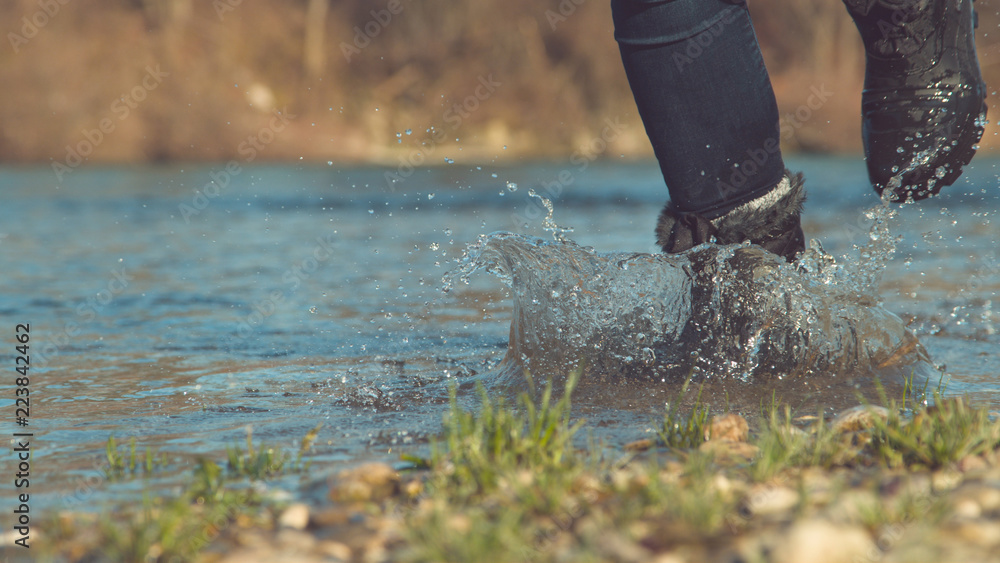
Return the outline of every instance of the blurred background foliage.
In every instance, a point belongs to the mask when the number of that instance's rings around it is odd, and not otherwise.
[[[645,157],[652,155],[618,58],[608,0],[31,0],[4,0],[0,11],[7,42],[0,50],[0,161],[47,162],[60,161],[107,117],[115,129],[101,136],[88,161],[130,162],[239,159],[239,146],[249,138],[269,141],[257,155],[265,160],[350,161],[393,163],[431,145],[443,148],[427,162],[443,161],[443,156],[462,161],[564,158],[592,146],[609,120],[619,119],[626,129],[611,142],[601,156]],[[786,151],[860,152],[859,107],[864,65],[860,39],[840,0],[751,0],[751,10],[786,125],[794,130],[784,141]],[[979,54],[988,85],[1000,80],[1000,41],[994,42],[1000,0],[980,0]],[[261,136],[277,110],[292,122],[284,130]],[[166,75],[154,89],[143,89],[143,79],[157,66]],[[983,142],[986,149],[996,146],[996,126],[990,124]],[[822,104],[809,99],[818,88],[833,93]],[[124,101],[133,105],[126,117],[114,109]],[[991,119],[999,115],[991,103]]]

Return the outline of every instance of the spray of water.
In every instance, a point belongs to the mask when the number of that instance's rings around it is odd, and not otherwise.
[[[507,233],[484,234],[466,248],[455,270],[446,276],[445,289],[452,289],[456,280],[465,284],[476,271],[486,270],[511,288],[514,306],[505,365],[537,374],[561,374],[582,365],[591,376],[623,378],[650,377],[663,380],[682,378],[693,372],[705,378],[751,381],[869,372],[931,363],[925,351],[902,321],[880,305],[878,290],[881,275],[899,240],[890,233],[889,223],[895,212],[886,204],[868,211],[872,223],[865,243],[857,247],[854,256],[832,257],[817,241],[792,265],[754,245],[702,245],[682,254],[602,253],[575,244],[552,220],[552,204],[540,199],[549,212],[546,224],[555,241]]]

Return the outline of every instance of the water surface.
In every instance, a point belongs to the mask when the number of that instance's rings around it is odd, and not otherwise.
[[[394,460],[439,429],[451,381],[470,406],[474,382],[495,383],[508,343],[514,296],[503,282],[483,271],[443,294],[442,279],[469,244],[485,233],[511,231],[552,239],[542,227],[546,209],[526,193],[532,187],[553,201],[556,222],[575,229],[564,236],[598,251],[654,252],[652,229],[666,192],[652,163],[608,163],[581,169],[557,163],[504,168],[450,165],[387,184],[383,169],[328,166],[264,166],[247,168],[221,189],[208,184],[223,166],[197,166],[77,169],[59,185],[49,168],[8,168],[0,171],[0,253],[3,269],[0,310],[10,336],[3,357],[12,365],[14,323],[31,324],[31,430],[35,433],[32,490],[36,508],[95,510],[116,499],[134,499],[142,483],[104,483],[100,456],[109,434],[161,449],[178,469],[196,455],[223,457],[225,446],[243,440],[249,425],[257,438],[294,448],[308,430],[324,422],[314,453],[316,476],[362,459]],[[983,158],[940,198],[901,210],[888,229],[902,239],[881,275],[880,308],[899,317],[950,379],[946,393],[964,395],[994,410],[1000,409],[1000,357],[994,303],[1000,283],[997,163]],[[833,255],[851,254],[867,242],[871,219],[863,213],[877,204],[859,158],[792,161],[807,177],[806,233]],[[626,440],[642,437],[661,415],[670,389],[655,381],[638,380],[595,388],[581,396],[579,409],[601,436]],[[870,383],[869,374],[858,373],[782,390],[787,401],[835,408]],[[761,384],[725,389],[746,396],[741,408],[754,404]],[[13,417],[12,389],[0,401]],[[180,478],[168,471],[160,483],[165,486]],[[568,170],[572,183],[558,184],[559,173]]]

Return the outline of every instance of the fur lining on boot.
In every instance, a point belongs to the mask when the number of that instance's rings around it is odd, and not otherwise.
[[[763,241],[779,235],[788,229],[792,220],[797,222],[802,210],[805,199],[802,173],[793,175],[787,171],[784,179],[771,191],[734,209],[711,222],[716,230],[716,241],[722,244],[740,243],[746,240],[759,244]]]
[[[804,239],[799,218],[805,198],[802,173],[796,174],[786,171],[785,177],[774,189],[730,211],[717,219],[709,220],[698,214],[679,211],[668,201],[659,217],[656,228],[657,244],[667,253],[679,253],[704,243],[735,244],[748,240],[791,261],[799,251],[804,250]]]
[[[711,222],[700,215],[693,213],[687,213],[676,210],[670,201],[662,210],[658,220],[655,233],[657,242],[664,252],[672,254],[682,252],[701,244],[714,240],[716,233],[716,229]]]

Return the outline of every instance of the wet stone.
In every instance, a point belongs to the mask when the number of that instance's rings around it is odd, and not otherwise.
[[[698,447],[700,451],[714,455],[716,462],[725,464],[730,463],[738,463],[750,461],[758,454],[759,450],[757,446],[743,442],[737,442],[725,440],[710,440],[703,443]]]
[[[644,451],[652,448],[654,444],[653,440],[649,439],[643,439],[631,442],[624,445],[623,448],[626,451]]]
[[[875,426],[877,420],[883,422],[889,419],[889,410],[881,406],[867,405],[861,405],[841,412],[831,423],[832,430],[839,433],[856,432],[866,430]]]
[[[340,526],[349,522],[351,518],[351,512],[340,507],[336,507],[323,510],[321,510],[312,515],[312,521],[314,525],[321,528],[326,527]]]
[[[369,501],[385,499],[397,493],[399,488],[399,475],[389,466],[383,463],[368,463],[355,468],[342,471],[338,474],[331,487],[330,496],[333,501]]]
[[[729,414],[713,416],[705,433],[706,440],[727,440],[737,442],[746,442],[749,434],[749,425],[745,418],[737,414],[729,413]]]

